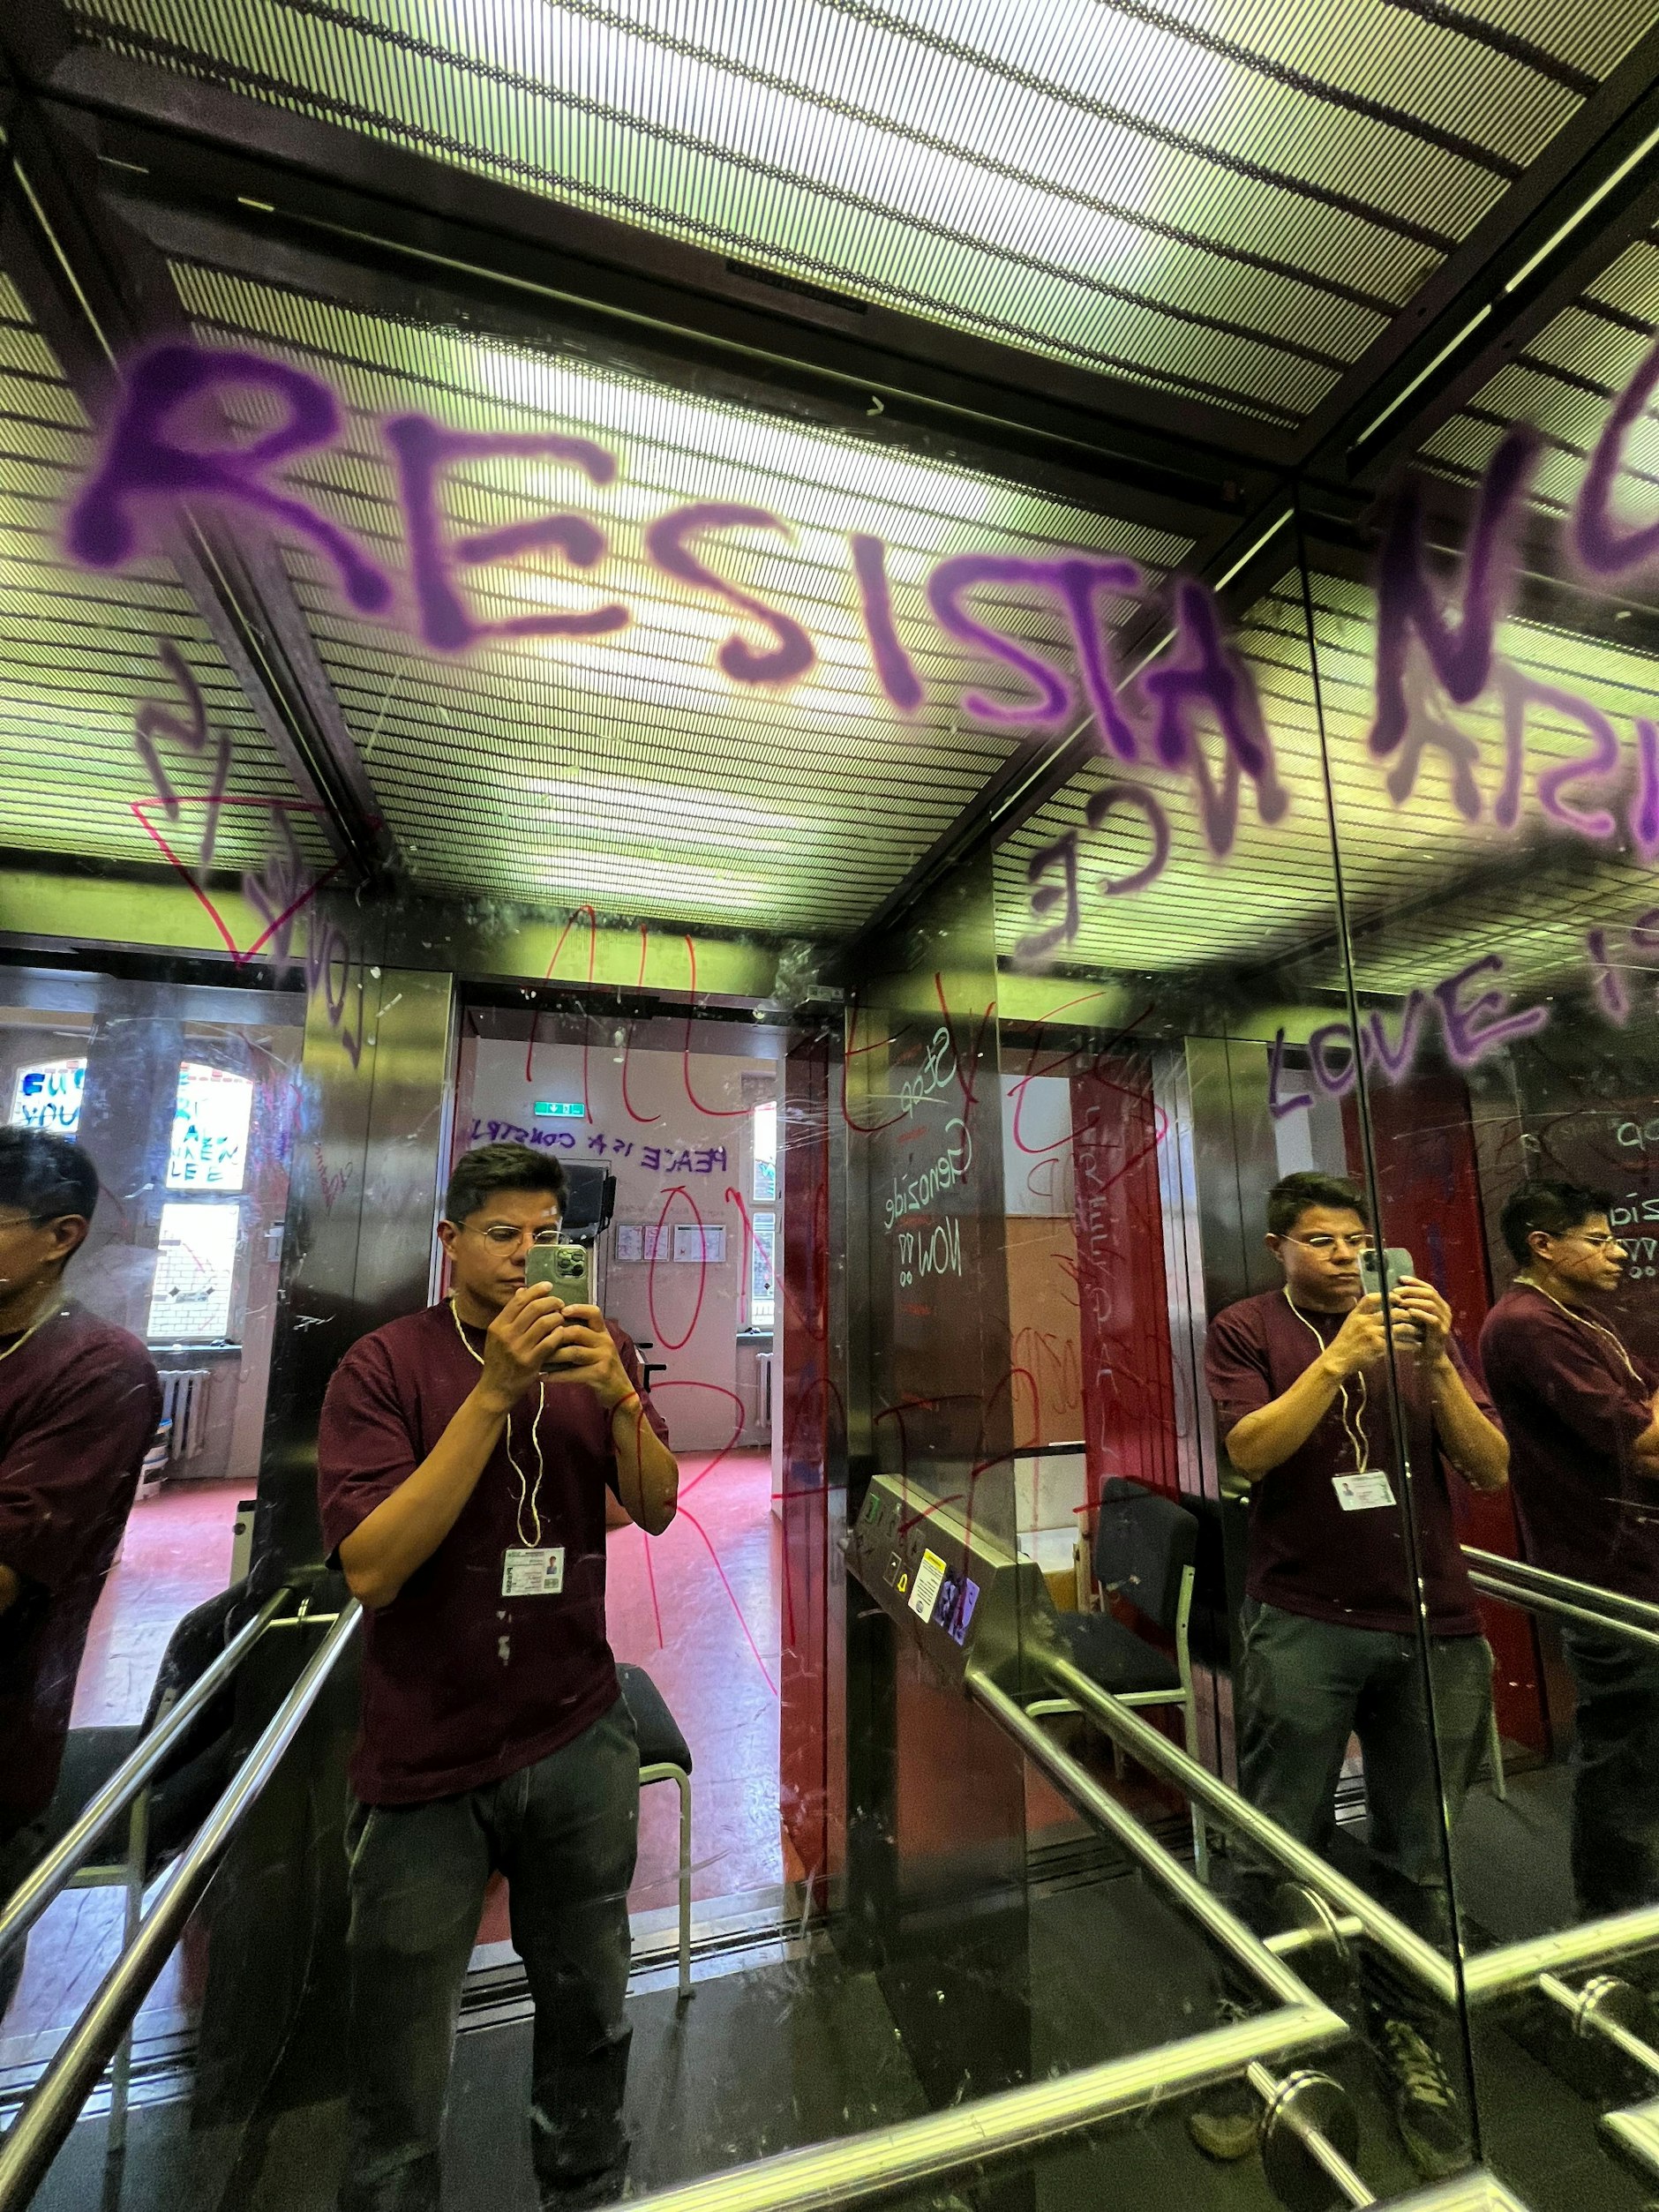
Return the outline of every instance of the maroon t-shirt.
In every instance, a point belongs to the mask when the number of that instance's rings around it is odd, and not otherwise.
[[[0,1618],[0,1838],[38,1816],[52,1801],[71,1717],[78,1673],[94,1610],[134,1498],[143,1458],[160,1421],[161,1394],[154,1362],[138,1338],[71,1301],[29,1336],[0,1338],[0,1561],[21,1578],[21,1594]]]
[[[574,1739],[615,1702],[619,1686],[605,1631],[604,1490],[616,1488],[616,1457],[608,1413],[585,1385],[552,1380],[525,1395],[449,1534],[390,1603],[365,1615],[361,1729],[350,1764],[350,1785],[361,1803],[412,1803],[454,1796],[519,1771]],[[461,1329],[447,1301],[389,1323],[357,1342],[342,1361],[327,1391],[318,1441],[319,1494],[324,1539],[330,1554],[430,1453],[479,1378],[484,1332]],[[558,1594],[503,1595],[505,1554],[531,1544],[564,1548],[563,1587]],[[640,1388],[639,1361],[630,1338],[611,1327],[631,1382]],[[537,1535],[529,1505],[537,1482],[537,1443],[541,1470]],[[666,1426],[646,1399],[646,1417],[665,1442]]]
[[[1645,1473],[1631,1448],[1652,1422],[1656,1377],[1633,1352],[1628,1367],[1618,1345],[1528,1286],[1515,1285],[1495,1304],[1484,1325],[1480,1344],[1483,1368],[1510,1439],[1512,1482],[1525,1558],[1551,1572],[1659,1602],[1659,1474]]]
[[[1411,1629],[1417,1616],[1399,1505],[1345,1511],[1332,1478],[1355,1472],[1355,1454],[1338,1399],[1295,1453],[1250,1486],[1247,1584],[1249,1596],[1289,1612],[1363,1629],[1390,1631]],[[1305,1323],[1280,1290],[1250,1297],[1224,1310],[1209,1327],[1205,1370],[1224,1439],[1239,1420],[1281,1397],[1338,1332],[1346,1316],[1307,1310]],[[1436,1436],[1429,1393],[1409,1357],[1398,1361],[1424,1604],[1430,1631],[1442,1637],[1479,1633],[1476,1604],[1455,1534],[1445,1464]],[[1347,1382],[1348,1420],[1365,1437],[1370,1468],[1386,1473],[1396,1500],[1403,1502],[1385,1365],[1380,1361]],[[1453,1343],[1451,1355],[1475,1404],[1490,1417],[1491,1404]]]

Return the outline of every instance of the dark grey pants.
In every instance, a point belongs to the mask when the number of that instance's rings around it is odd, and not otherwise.
[[[569,1745],[497,1783],[451,1798],[410,1806],[355,1807],[349,1821],[350,2021],[348,2071],[349,2143],[342,2212],[438,2212],[441,2137],[460,1996],[492,1871],[507,1877],[513,1941],[525,1965],[535,2011],[530,2116],[532,2149],[538,2182],[549,2203],[563,2190],[624,2168],[628,2148],[622,2115],[630,2034],[624,2008],[631,1946],[627,1901],[636,1856],[640,1760],[632,1720],[620,1698],[607,1713]]]
[[[1561,1642],[1577,1687],[1576,1751],[1573,1805],[1571,1858],[1579,1908],[1585,1917],[1597,1917],[1659,1901],[1659,1653],[1616,1638],[1563,1626]]]
[[[1334,1795],[1350,1736],[1357,1734],[1363,1755],[1371,1857],[1383,1876],[1384,1901],[1437,1947],[1449,1950],[1453,1925],[1445,1876],[1446,1825],[1455,1822],[1490,1739],[1492,1655],[1480,1636],[1430,1638],[1430,1659],[1445,1807],[1443,1818],[1416,1639],[1412,1635],[1353,1628],[1259,1605],[1249,1608],[1241,1684],[1240,1786],[1243,1796],[1303,1844],[1325,1854],[1334,1833]]]

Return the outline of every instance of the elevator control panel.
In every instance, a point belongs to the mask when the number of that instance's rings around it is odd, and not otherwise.
[[[847,1543],[848,1567],[867,1593],[950,1674],[959,1676],[971,1654],[980,1665],[995,1657],[1003,1646],[1017,1647],[1021,1616],[1052,1605],[1035,1563],[1021,1562],[996,1539],[972,1526],[953,1499],[940,1500],[897,1476],[882,1474],[873,1480]]]

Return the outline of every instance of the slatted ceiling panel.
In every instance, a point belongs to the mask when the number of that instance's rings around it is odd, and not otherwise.
[[[80,38],[833,289],[1288,424],[1298,422],[1563,126],[1650,21],[1649,0],[1616,0],[1561,15],[1543,0],[1504,7],[1505,24],[1424,0],[1346,0],[1335,10],[1294,0],[1067,0],[1022,10],[996,0],[548,0],[511,8],[480,0],[78,0],[71,15]]]
[[[1360,987],[1386,994],[1438,979],[1490,951],[1501,951],[1514,986],[1582,987],[1585,930],[1599,923],[1627,925],[1644,904],[1659,904],[1655,873],[1625,857],[1605,857],[1550,825],[1535,801],[1537,772],[1584,754],[1587,733],[1570,716],[1533,707],[1528,721],[1528,777],[1519,833],[1505,833],[1489,818],[1469,824],[1453,809],[1444,756],[1426,751],[1412,798],[1397,807],[1385,789],[1389,765],[1371,757],[1367,740],[1375,709],[1374,599],[1364,587],[1321,574],[1312,580],[1321,707],[1329,750],[1346,906]],[[1145,863],[1152,848],[1140,810],[1115,807],[1080,846],[1081,930],[1058,955],[1069,967],[1148,977],[1294,957],[1303,942],[1320,946],[1307,987],[1341,989],[1330,845],[1299,588],[1287,577],[1237,626],[1235,645],[1253,672],[1291,806],[1277,825],[1263,826],[1245,784],[1236,844],[1224,862],[1211,859],[1190,781],[1165,770],[1094,762],[1032,819],[998,856],[997,936],[1002,955],[1058,915],[1032,919],[1027,869],[1032,855],[1083,823],[1087,799],[1107,782],[1134,780],[1156,792],[1171,822],[1171,859],[1163,875],[1145,891],[1117,900],[1091,891],[1096,878],[1128,874]],[[1655,709],[1659,665],[1652,657],[1536,623],[1509,622],[1499,631],[1498,651],[1541,681],[1585,694],[1618,723]],[[1505,759],[1501,708],[1491,692],[1454,718],[1482,746],[1477,781],[1490,796]]]
[[[1421,463],[1469,480],[1478,477],[1506,427],[1518,421],[1530,422],[1542,431],[1547,442],[1534,484],[1540,505],[1565,509],[1577,494],[1586,458],[1606,420],[1609,405],[1644,357],[1659,329],[1659,235],[1637,239],[1579,300],[1558,314],[1515,361],[1507,364],[1425,443]],[[1626,439],[1625,469],[1633,484],[1659,484],[1659,423],[1651,411]]]
[[[1149,765],[1092,762],[1000,849],[995,865],[999,953],[1010,956],[1018,940],[1060,919],[1057,911],[1032,919],[1028,866],[1033,855],[1072,830],[1084,829],[1079,866],[1080,926],[1076,941],[1055,954],[1069,965],[1153,978],[1265,957],[1332,924],[1333,897],[1316,718],[1298,590],[1288,577],[1235,628],[1233,643],[1255,678],[1289,806],[1273,828],[1261,823],[1250,783],[1242,785],[1237,836],[1227,859],[1218,863],[1209,851],[1194,785],[1189,776]],[[1171,858],[1163,874],[1143,891],[1121,898],[1099,896],[1092,887],[1103,874],[1122,878],[1145,865],[1152,850],[1144,813],[1133,805],[1113,807],[1098,832],[1085,829],[1085,805],[1103,784],[1134,782],[1156,795],[1169,821]],[[1219,784],[1220,747],[1212,737],[1208,754]],[[1052,869],[1042,881],[1058,886],[1062,876]]]
[[[296,796],[272,746],[169,565],[157,558],[138,563],[118,577],[83,572],[65,560],[59,542],[64,505],[91,457],[92,437],[79,402],[11,281],[0,274],[0,836],[16,853],[63,853],[112,863],[157,863],[161,856],[130,809],[154,791],[133,744],[136,710],[152,698],[182,712],[184,703],[158,653],[158,639],[172,641],[200,684],[211,727],[233,739],[232,794],[266,800]],[[217,865],[236,871],[261,866],[271,847],[272,821],[262,810],[228,806],[219,817]],[[176,789],[185,797],[210,789],[214,764],[166,749]],[[185,806],[176,828],[154,817],[185,859],[195,859],[206,810]],[[313,860],[326,851],[312,822],[296,817],[297,841]]]
[[[956,705],[965,687],[1016,702],[1029,695],[1010,670],[945,636],[925,605],[924,581],[938,559],[970,549],[1046,556],[1072,547],[1136,559],[1154,588],[1190,551],[1190,541],[778,416],[707,401],[578,361],[363,313],[183,263],[173,281],[201,339],[273,354],[328,379],[347,409],[342,439],[295,470],[292,480],[402,573],[401,518],[382,418],[415,407],[464,428],[584,435],[618,455],[617,481],[597,490],[568,465],[487,459],[452,469],[442,495],[452,529],[485,529],[569,503],[599,522],[612,552],[587,576],[534,556],[469,574],[465,588],[479,619],[620,599],[634,614],[627,629],[592,639],[490,641],[457,659],[428,652],[399,627],[358,617],[342,602],[332,568],[305,543],[286,548],[295,589],[410,874],[427,889],[543,904],[590,901],[608,912],[818,935],[853,930],[1024,740],[972,721]],[[734,497],[769,508],[789,527],[723,536],[722,572],[804,624],[819,656],[809,676],[779,694],[732,684],[714,656],[742,618],[650,568],[641,542],[649,521],[690,499]],[[896,620],[929,695],[915,717],[897,716],[877,688],[859,613],[847,537],[861,529],[885,540]],[[975,605],[1051,656],[1070,656],[1062,614],[1039,595],[986,589]]]

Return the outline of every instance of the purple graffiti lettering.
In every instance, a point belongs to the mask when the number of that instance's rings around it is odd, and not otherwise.
[[[1096,614],[1095,598],[1102,591],[1122,593],[1139,591],[1142,582],[1141,570],[1129,560],[1071,558],[1053,565],[1053,580],[1066,607],[1086,693],[1106,744],[1124,761],[1136,761],[1140,755],[1139,739],[1120,701],[1108,653]]]
[[[298,910],[309,891],[308,873],[286,808],[278,805],[274,814],[275,825],[281,835],[283,849],[268,856],[262,874],[245,874],[242,882],[243,894],[266,923],[272,959],[280,973],[292,962],[292,934]]]
[[[1076,936],[1080,919],[1077,894],[1077,833],[1073,831],[1032,854],[1027,866],[1027,881],[1034,887],[1030,896],[1032,916],[1040,919],[1063,901],[1062,920],[1043,931],[1017,941],[1014,956],[1022,964],[1035,961],[1061,942],[1069,942]],[[1063,881],[1062,884],[1041,885],[1041,877],[1057,864],[1063,869]]]
[[[1313,1100],[1311,1092],[1301,1091],[1288,1098],[1280,1098],[1280,1084],[1283,1070],[1283,1056],[1287,1031],[1281,1027],[1277,1031],[1270,1050],[1268,1099],[1270,1115],[1275,1121],[1295,1111],[1311,1106]]]
[[[331,927],[325,934],[325,949],[322,965],[326,1008],[331,1025],[337,1027],[343,1016],[349,979],[351,957],[349,946],[339,931]],[[340,987],[337,1000],[334,986],[334,970],[337,960],[340,971]]]
[[[900,711],[908,715],[919,709],[924,699],[923,686],[896,630],[886,566],[886,548],[880,537],[856,532],[850,539],[862,617],[877,677],[888,699]]]
[[[1624,1026],[1631,1009],[1629,995],[1622,975],[1610,961],[1604,929],[1593,928],[1586,935],[1587,950],[1595,972],[1593,980],[1593,988],[1604,1013],[1616,1025]]]
[[[1498,987],[1484,990],[1468,1004],[1461,1004],[1460,994],[1483,974],[1501,975],[1505,964],[1500,956],[1490,954],[1472,963],[1437,986],[1432,994],[1441,1015],[1448,1055],[1460,1072],[1466,1072],[1484,1056],[1509,1039],[1534,1033],[1550,1022],[1550,1007],[1540,1006],[1505,1017],[1510,994]]]
[[[1592,841],[1606,841],[1616,836],[1617,823],[1611,813],[1601,808],[1587,812],[1567,806],[1560,794],[1568,784],[1586,777],[1609,775],[1620,766],[1620,750],[1618,737],[1609,718],[1592,704],[1575,694],[1528,678],[1525,681],[1527,698],[1579,722],[1591,737],[1592,747],[1588,754],[1542,772],[1537,778],[1538,799],[1544,812],[1563,827]]]
[[[1501,658],[1495,661],[1491,676],[1502,701],[1505,762],[1504,781],[1493,810],[1498,827],[1506,831],[1514,829],[1520,816],[1525,768],[1527,711],[1528,703],[1528,680],[1520,671]]]
[[[690,550],[686,541],[703,531],[747,527],[789,532],[781,520],[761,507],[736,503],[701,502],[685,506],[654,521],[644,535],[647,553],[657,568],[684,582],[706,589],[764,624],[779,641],[770,651],[758,652],[736,634],[724,641],[717,656],[718,665],[734,682],[784,685],[804,675],[815,663],[815,650],[806,631],[789,617],[742,591],[713,571]]]
[[[1425,1000],[1423,991],[1415,987],[1407,997],[1398,1046],[1391,1046],[1384,1016],[1378,1012],[1371,1012],[1361,1037],[1362,1051],[1366,1062],[1379,1065],[1391,1083],[1397,1084],[1414,1061]]]
[[[1659,377],[1659,347],[1657,343],[1648,353],[1615,404],[1595,447],[1573,512],[1572,544],[1578,559],[1591,574],[1601,577],[1615,576],[1648,560],[1659,548],[1659,521],[1633,531],[1622,531],[1612,518],[1611,501],[1628,434],[1643,415]]]
[[[1635,725],[1638,746],[1638,773],[1636,785],[1631,796],[1627,818],[1630,837],[1641,861],[1650,864],[1659,851],[1659,731],[1648,718],[1636,717]]]
[[[287,457],[328,444],[340,433],[340,405],[327,384],[283,363],[240,352],[169,342],[142,353],[130,364],[99,465],[69,509],[66,545],[72,557],[94,568],[118,568],[139,549],[133,505],[155,498],[209,500],[245,506],[308,537],[333,563],[350,604],[366,612],[379,612],[392,603],[391,582],[346,534],[306,502],[274,490],[263,480],[266,472]],[[189,401],[230,385],[251,387],[287,403],[288,419],[246,444],[203,447],[176,443],[169,432],[174,416]]]
[[[1516,426],[1506,432],[1482,480],[1474,524],[1463,563],[1462,620],[1454,631],[1426,568],[1421,488],[1415,477],[1408,479],[1394,505],[1385,532],[1378,566],[1375,661],[1376,716],[1369,741],[1378,758],[1391,754],[1407,733],[1410,717],[1404,684],[1411,632],[1415,631],[1445,694],[1457,704],[1468,704],[1480,694],[1490,677],[1495,633],[1513,571],[1512,527],[1522,506],[1541,441],[1528,426]]]
[[[1331,1097],[1340,1098],[1355,1086],[1358,1073],[1358,1058],[1354,1050],[1352,1028],[1345,1021],[1322,1025],[1310,1035],[1307,1045],[1310,1071],[1317,1086]],[[1334,1050],[1342,1055],[1338,1066],[1333,1069],[1327,1056]]]
[[[1633,949],[1645,951],[1659,949],[1659,907],[1645,911],[1631,929],[1631,941]]]
[[[1215,601],[1206,586],[1185,578],[1176,585],[1175,611],[1178,646],[1189,657],[1164,662],[1142,675],[1140,686],[1158,708],[1153,742],[1159,758],[1171,768],[1190,765],[1199,787],[1212,851],[1219,857],[1230,849],[1236,823],[1238,780],[1241,771],[1255,782],[1259,817],[1271,825],[1285,815],[1290,799],[1279,779],[1253,679],[1245,665],[1224,644]],[[1198,716],[1205,708],[1222,736],[1225,751],[1221,806],[1219,813],[1199,736]]]
[[[448,542],[438,495],[446,471],[466,461],[503,457],[564,461],[577,466],[597,485],[609,484],[618,472],[614,457],[589,439],[537,433],[477,433],[454,430],[413,412],[393,418],[384,425],[384,435],[396,457],[413,588],[424,641],[437,651],[459,653],[487,636],[602,635],[627,626],[629,612],[618,603],[577,612],[540,613],[483,623],[473,618],[454,583],[453,568],[499,562],[531,550],[557,549],[580,568],[591,567],[606,551],[605,539],[591,521],[575,514],[550,514]]]
[[[1425,671],[1415,664],[1406,672],[1405,687],[1408,703],[1408,722],[1400,756],[1386,778],[1386,789],[1396,805],[1403,805],[1413,793],[1423,752],[1431,745],[1446,754],[1453,803],[1467,821],[1479,820],[1483,804],[1473,772],[1481,757],[1479,745],[1438,710],[1428,700]]]
[[[930,606],[942,626],[958,640],[993,653],[1023,677],[1038,694],[1037,701],[1005,706],[973,691],[964,694],[964,705],[974,715],[999,724],[1049,727],[1064,721],[1073,705],[1070,688],[1058,671],[1032,656],[1003,634],[979,622],[958,604],[962,594],[982,583],[1050,586],[1057,582],[1054,564],[1017,558],[966,553],[941,562],[929,575],[927,589]]]
[[[194,755],[203,751],[210,735],[204,699],[195,678],[176,646],[169,639],[157,639],[158,655],[185,697],[189,717],[185,722],[159,701],[143,701],[135,716],[135,742],[169,820],[177,820],[181,806],[160,758],[154,740],[164,736]],[[199,866],[204,881],[211,869],[220,815],[228,790],[232,758],[231,739],[227,732],[219,734],[213,778],[206,799]]]
[[[1122,879],[1099,878],[1098,888],[1105,896],[1119,896],[1141,890],[1159,877],[1168,860],[1171,839],[1167,815],[1153,794],[1135,785],[1115,783],[1104,785],[1092,796],[1085,809],[1085,822],[1091,830],[1100,829],[1112,806],[1127,802],[1139,806],[1144,812],[1154,842],[1151,859],[1139,869]]]

